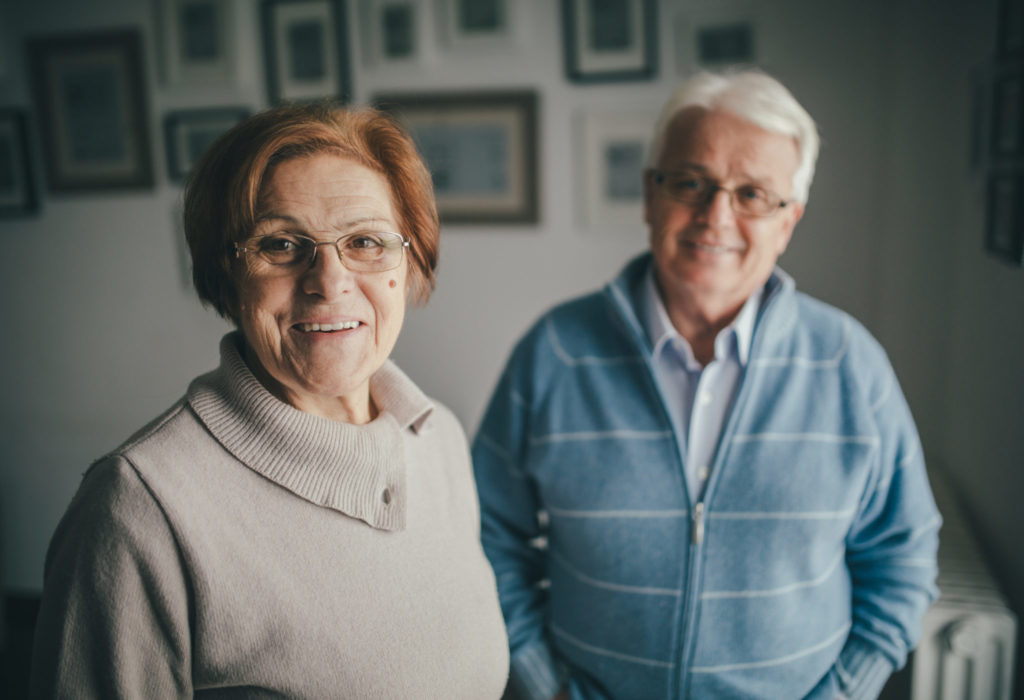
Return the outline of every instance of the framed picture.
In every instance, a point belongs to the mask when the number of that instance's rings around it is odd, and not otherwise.
[[[222,0],[158,0],[163,60],[163,70],[165,81],[170,84],[212,83],[231,84],[235,81],[236,64],[235,53],[235,18],[233,12],[233,3]]]
[[[985,247],[988,252],[1001,259],[1016,266],[1024,265],[1024,169],[1018,169],[1013,171],[992,173],[989,179]]]
[[[64,191],[152,187],[153,177],[140,34],[137,30],[118,30],[104,32],[29,39],[27,46],[29,67],[44,151],[48,186],[51,191]]]
[[[367,63],[374,64],[382,62],[409,61],[415,59],[419,52],[419,22],[418,11],[422,4],[411,0],[362,0],[361,5],[363,47]]]
[[[696,61],[703,66],[723,66],[739,64],[750,64],[754,62],[754,33],[752,24],[748,22],[733,22],[733,23],[698,26],[695,32]]]
[[[582,117],[581,133],[583,142],[581,163],[583,170],[578,179],[584,187],[583,206],[584,221],[590,229],[638,230],[643,224],[643,172],[652,131],[657,115],[656,111],[651,113],[587,114]]]
[[[586,82],[647,79],[655,76],[657,61],[655,0],[562,0],[565,59],[567,76],[573,81]]]
[[[242,107],[195,109],[174,111],[167,113],[164,120],[165,139],[169,177],[174,181],[182,182],[197,160],[214,141],[236,124],[250,115],[249,109]]]
[[[262,10],[266,76],[270,103],[311,101],[325,98],[346,102],[352,97],[352,90],[345,0],[263,0]]]
[[[1024,68],[1013,67],[999,71],[995,74],[993,83],[992,126],[990,144],[992,155],[996,157],[1018,157],[1024,155]]]
[[[452,48],[476,48],[492,50],[496,44],[509,42],[512,38],[514,20],[513,13],[515,9],[513,0],[441,0],[439,16],[442,42]]]
[[[538,221],[537,142],[537,95],[531,91],[382,95],[373,100],[379,107],[392,113],[410,132],[431,172],[440,216],[443,223],[534,223]]]
[[[35,212],[38,206],[32,173],[27,134],[27,122],[25,114],[22,110],[10,109],[0,109],[0,217],[22,216]]]

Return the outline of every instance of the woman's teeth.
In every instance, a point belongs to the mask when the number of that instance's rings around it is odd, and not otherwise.
[[[298,324],[298,328],[303,332],[326,332],[350,329],[353,329],[359,326],[359,321],[349,321],[333,324],[306,323]]]

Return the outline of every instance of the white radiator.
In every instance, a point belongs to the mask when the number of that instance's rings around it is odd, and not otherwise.
[[[954,494],[942,474],[932,470],[930,476],[934,494],[944,521],[940,534],[938,583],[941,596],[924,617],[922,639],[910,661],[910,700],[1010,700],[1013,682],[1017,622],[983,559]]]

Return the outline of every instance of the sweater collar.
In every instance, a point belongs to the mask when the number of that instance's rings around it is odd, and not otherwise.
[[[236,331],[226,335],[220,343],[221,361],[219,368],[194,380],[186,397],[196,414],[223,447],[246,466],[311,503],[339,511],[379,529],[393,531],[405,528],[407,500],[403,433],[419,433],[428,427],[433,404],[398,367],[389,361],[371,378],[370,391],[380,414],[367,425],[345,424],[300,411],[272,396],[253,375],[240,355],[241,334]]]

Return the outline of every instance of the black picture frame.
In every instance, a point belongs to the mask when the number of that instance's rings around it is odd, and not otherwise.
[[[992,85],[992,113],[990,139],[990,154],[997,159],[1024,157],[1024,62],[1019,66],[1005,66],[996,68]]]
[[[106,31],[30,38],[27,43],[27,57],[44,156],[48,190],[56,192],[151,188],[154,183],[141,35],[138,29],[115,29]]]
[[[38,209],[38,202],[28,141],[28,121],[24,110],[13,108],[2,108],[0,112],[0,217],[6,218],[25,216],[35,213]]]
[[[563,37],[566,75],[572,81],[582,83],[618,81],[635,81],[653,78],[657,71],[657,10],[655,0],[609,0],[599,3],[588,0],[562,0]]]
[[[244,107],[218,107],[177,110],[166,113],[164,119],[164,130],[168,172],[169,179],[176,182],[182,182],[201,155],[217,138],[239,122],[251,115],[250,109]]]
[[[1024,167],[1001,171],[994,171],[989,175],[986,211],[985,248],[989,253],[1005,262],[1017,267],[1024,265]]]
[[[353,95],[351,62],[346,5],[345,0],[263,0],[261,12],[268,100],[273,104],[284,102],[300,103],[326,99],[344,104],[351,100]]]
[[[529,224],[538,222],[537,118],[538,104],[537,92],[528,90],[387,94],[375,96],[372,103],[394,116],[411,134],[432,174],[441,223],[474,223]]]

